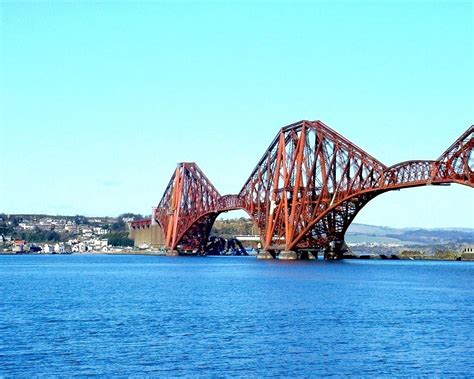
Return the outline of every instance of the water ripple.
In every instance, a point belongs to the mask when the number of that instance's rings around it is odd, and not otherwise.
[[[310,262],[263,262],[243,257],[196,259],[141,256],[74,256],[0,256],[0,376],[125,376],[208,377],[243,376],[247,377],[380,376],[467,376],[474,371],[473,358],[474,264],[463,262]]]

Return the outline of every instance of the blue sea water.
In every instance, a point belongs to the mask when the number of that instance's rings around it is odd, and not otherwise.
[[[0,376],[156,376],[227,377],[285,376],[298,377],[331,376],[472,376],[474,371],[474,264],[466,262],[390,261],[296,262],[261,261],[251,257],[212,257],[202,258],[180,257],[81,255],[25,256],[0,256]]]

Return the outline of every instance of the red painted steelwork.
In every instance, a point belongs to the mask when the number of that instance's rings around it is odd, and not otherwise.
[[[221,195],[195,163],[180,163],[176,169],[154,214],[155,219],[162,227],[166,237],[166,246],[170,249],[185,248],[202,249],[206,243],[215,218],[222,212],[235,209],[245,209],[258,227],[264,248],[270,251],[310,248],[328,248],[332,243],[338,250],[342,246],[346,230],[359,211],[374,197],[389,190],[433,184],[457,183],[474,187],[473,163],[474,126],[470,127],[452,146],[435,161],[407,161],[388,167],[320,121],[301,121],[281,129],[253,171],[238,195]]]

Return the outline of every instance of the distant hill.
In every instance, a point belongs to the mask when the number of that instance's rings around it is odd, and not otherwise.
[[[474,244],[474,229],[468,228],[438,228],[434,229],[414,228],[395,228],[379,226],[375,226],[362,224],[352,224],[349,228],[346,234],[346,241],[354,243],[359,242],[399,243],[406,245],[417,245],[450,244]]]
[[[395,244],[408,246],[421,245],[471,244],[474,244],[474,229],[468,228],[439,228],[435,229],[413,228],[396,228],[353,223],[349,228],[346,234],[346,242],[351,243],[372,243]],[[214,225],[211,235],[218,235],[224,237],[230,237],[236,235],[258,234],[257,230],[249,218],[237,218],[233,219],[217,220]]]

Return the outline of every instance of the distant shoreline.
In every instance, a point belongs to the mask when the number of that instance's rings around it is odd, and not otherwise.
[[[345,256],[342,260],[392,260],[390,261],[398,260],[407,261],[411,260],[416,261],[455,261],[474,262],[474,254],[471,256],[464,253],[457,256],[453,255],[448,257],[426,256],[407,257],[393,254],[390,258],[383,254],[377,255],[369,255],[365,254]],[[64,254],[40,253],[29,253],[5,252],[0,252],[0,255],[5,256],[53,256],[51,255],[64,256],[68,255],[81,256],[108,255],[119,255],[142,256],[159,256],[166,257],[165,253],[157,251],[132,251],[100,252],[96,252],[76,253],[78,252]],[[183,254],[182,256],[194,256],[190,254]],[[208,255],[211,256],[220,256],[218,255]]]

